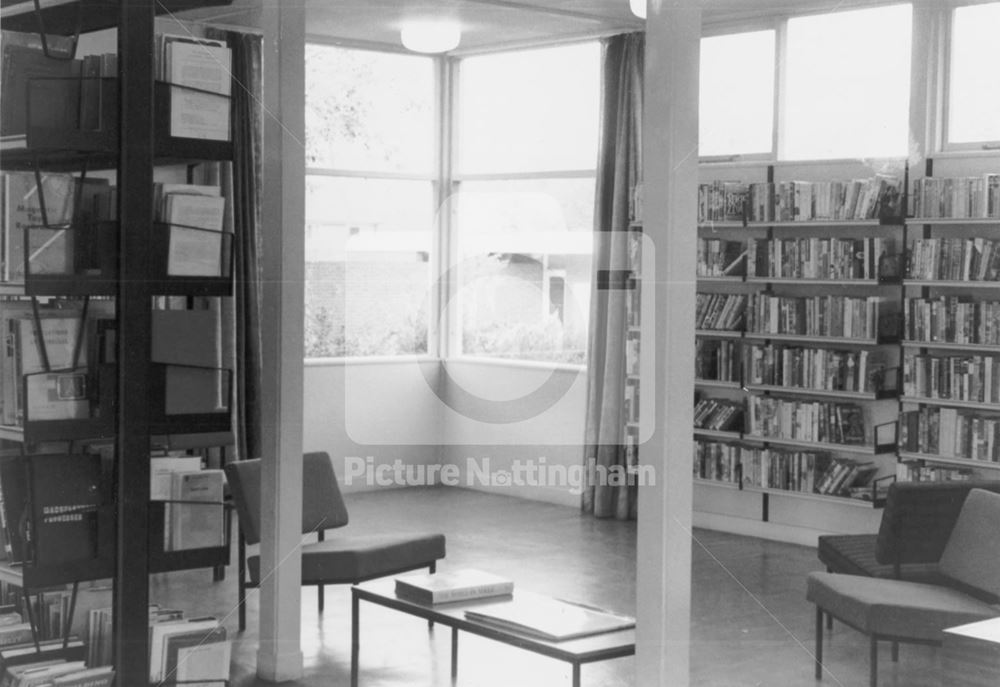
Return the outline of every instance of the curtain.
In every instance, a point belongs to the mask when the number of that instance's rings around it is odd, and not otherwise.
[[[626,374],[626,340],[627,336],[625,275],[629,265],[628,246],[631,195],[641,176],[641,128],[644,37],[640,32],[614,36],[604,40],[602,51],[601,107],[594,221],[593,273],[588,344],[587,391],[584,465],[592,477],[582,496],[582,509],[597,517],[636,518],[637,489],[628,479],[601,479],[602,475],[624,475],[627,466],[624,445],[624,405]]]
[[[232,164],[222,166],[220,181],[224,192],[231,200],[230,229],[234,229],[233,252],[234,298],[223,300],[223,329],[226,340],[225,346],[235,364],[233,430],[235,438],[236,460],[260,457],[260,391],[261,387],[260,290],[260,191],[262,184],[262,38],[256,35],[210,29],[207,37],[226,40],[232,50],[233,86],[231,108],[231,129],[233,145]]]

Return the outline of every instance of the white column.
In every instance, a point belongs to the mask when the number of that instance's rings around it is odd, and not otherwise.
[[[689,685],[692,490],[691,457],[692,450],[697,169],[699,48],[702,9],[692,0],[650,0],[646,32],[645,94],[643,128],[644,196],[644,230],[655,247],[655,316],[652,328],[644,328],[643,346],[655,345],[655,379],[643,382],[644,388],[655,387],[655,424],[649,441],[642,446],[640,455],[656,467],[656,485],[642,488],[639,496],[637,590],[637,686],[646,687]]]
[[[304,10],[301,3],[267,2],[262,4],[264,103],[264,175],[262,229],[262,344],[263,376],[262,399],[262,489],[260,618],[257,675],[263,679],[277,682],[300,678],[304,667],[301,646],[301,562],[299,548],[301,537],[303,429],[304,187]]]

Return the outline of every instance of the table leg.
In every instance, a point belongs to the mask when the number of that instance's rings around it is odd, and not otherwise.
[[[357,687],[358,683],[359,636],[359,600],[356,592],[352,591],[351,624],[351,687]]]
[[[454,627],[452,628],[451,647],[451,679],[453,684],[457,681],[458,658],[458,629]]]
[[[579,663],[572,663],[572,683],[573,687],[580,687],[581,681],[581,667]]]

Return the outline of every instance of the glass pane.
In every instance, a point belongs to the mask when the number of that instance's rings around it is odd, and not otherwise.
[[[772,151],[774,98],[775,32],[768,30],[703,38],[701,42],[700,65],[699,132],[699,156],[736,154],[767,153]],[[738,107],[740,116],[734,116],[734,106]]]
[[[464,183],[456,200],[458,228],[458,302],[462,327],[462,350],[465,354],[574,363],[585,363],[590,291],[594,189],[594,178]]]
[[[594,169],[596,165],[599,105],[600,47],[595,43],[471,57],[461,61],[458,123],[459,141],[459,169],[461,173],[578,170]]]
[[[948,142],[1000,141],[1000,90],[995,66],[1000,63],[1000,42],[997,35],[1000,30],[1000,2],[982,5],[956,8],[954,12],[953,32],[951,44],[951,70],[949,86]]]
[[[809,159],[906,156],[908,149],[909,88],[911,28],[911,6],[907,4],[789,19],[788,28],[784,139],[781,147],[783,159]]]
[[[432,182],[306,176],[306,237],[305,358],[426,353],[431,276],[429,257],[432,244],[434,213]]]
[[[394,54],[318,45],[306,45],[306,163],[311,166],[355,170],[430,173],[434,168],[435,110],[434,61],[426,57]]]

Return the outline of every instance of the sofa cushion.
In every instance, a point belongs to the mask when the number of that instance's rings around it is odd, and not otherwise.
[[[941,558],[940,566],[943,573],[970,587],[985,591],[995,596],[1000,596],[1000,494],[974,488],[966,499]]]
[[[868,634],[917,640],[942,641],[945,628],[983,619],[1000,616],[1000,607],[991,605],[951,588],[915,582],[820,572],[814,572],[807,577],[807,599],[835,617]]]
[[[445,536],[440,534],[401,536],[397,535],[335,536],[324,541],[307,543],[302,545],[302,584],[313,584],[321,582],[329,584],[353,583],[427,566],[445,556]],[[260,556],[251,556],[247,561],[251,582],[256,585],[259,580]]]
[[[877,577],[892,578],[896,577],[894,566],[878,562],[876,555],[876,534],[859,534],[857,535],[823,535],[818,538],[818,556],[830,572]],[[947,584],[948,580],[940,571],[937,563],[911,563],[900,566],[899,579],[938,584]]]

